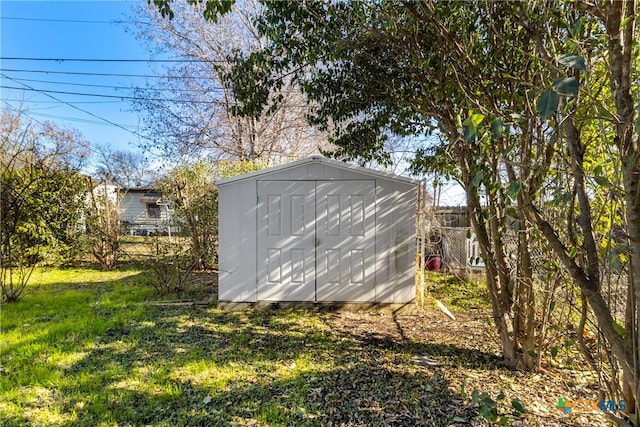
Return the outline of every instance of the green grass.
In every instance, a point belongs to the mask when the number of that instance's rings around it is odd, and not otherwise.
[[[37,270],[24,296],[17,304],[2,304],[0,350],[0,410],[3,425],[77,425],[86,426],[135,425],[325,425],[329,424],[380,425],[447,425],[455,417],[472,418],[473,409],[451,402],[461,398],[451,393],[443,372],[435,373],[417,367],[410,359],[416,351],[427,349],[414,342],[397,343],[334,330],[326,313],[281,310],[228,312],[212,306],[204,307],[146,304],[155,291],[140,284],[144,272],[133,269],[106,272],[85,268],[64,270]]]
[[[473,276],[468,278],[464,278],[450,274],[446,274],[426,271],[425,274],[425,291],[424,300],[425,304],[432,304],[436,300],[440,301],[451,310],[464,312],[473,309],[490,309],[490,304],[488,299],[486,283],[484,281],[484,276]]]
[[[99,346],[101,336],[106,334],[110,329],[127,323],[144,315],[144,307],[134,303],[143,301],[150,293],[149,289],[135,285],[135,278],[141,273],[136,271],[114,272],[105,272],[89,269],[38,269],[33,274],[27,291],[19,302],[11,304],[3,304],[1,308],[1,320],[0,361],[2,369],[0,379],[1,400],[0,409],[10,424],[18,424],[28,421],[37,424],[48,424],[56,420],[63,421],[65,409],[56,405],[58,392],[71,380],[67,372],[70,368],[83,360],[92,348]],[[51,410],[43,409],[52,404]]]

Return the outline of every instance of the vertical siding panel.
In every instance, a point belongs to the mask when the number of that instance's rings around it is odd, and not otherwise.
[[[256,180],[247,180],[219,187],[219,245],[220,249],[219,260],[219,300],[235,302],[255,302],[257,289],[256,278],[256,184]]]
[[[390,243],[393,241],[392,227],[391,227],[393,219],[392,212],[394,208],[393,199],[392,188],[387,180],[379,179],[376,182],[376,230],[376,302],[393,302],[393,291],[394,285],[392,280],[394,271],[393,256],[393,249]]]
[[[236,226],[236,232],[240,239],[240,252],[238,256],[240,260],[240,269],[239,282],[237,285],[240,293],[238,301],[242,301],[253,302],[257,301],[257,179],[252,179],[236,183],[236,187],[239,191],[238,197],[240,198],[240,211],[237,217],[239,221]]]
[[[218,298],[222,301],[239,301],[236,294],[236,289],[233,284],[238,281],[238,277],[240,268],[240,243],[236,233],[238,232],[238,216],[240,212],[240,206],[238,194],[234,194],[235,184],[231,184],[219,187],[218,237],[219,241],[219,275],[218,279],[219,287],[219,293]]]
[[[415,264],[416,242],[415,215],[416,204],[415,203],[415,186],[409,186],[405,184],[396,183],[397,204],[394,210],[395,249],[396,253],[395,260],[395,283],[394,302],[401,303],[413,301],[415,297]]]
[[[415,193],[415,187],[409,184],[387,180],[378,180],[378,184],[377,219],[376,261],[377,293],[377,302],[386,303],[405,303],[413,301],[415,297]]]

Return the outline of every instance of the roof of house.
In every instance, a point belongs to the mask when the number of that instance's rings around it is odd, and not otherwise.
[[[282,170],[299,167],[309,164],[322,164],[337,168],[351,171],[368,175],[375,177],[404,182],[411,184],[418,184],[420,181],[407,177],[387,172],[375,170],[319,156],[312,156],[307,158],[261,170],[224,179],[216,181],[215,184],[219,186],[249,179],[258,178],[258,177]]]
[[[122,187],[117,189],[120,191],[125,192],[135,192],[154,193],[161,193],[156,188],[148,187],[130,187],[128,188],[126,187]]]

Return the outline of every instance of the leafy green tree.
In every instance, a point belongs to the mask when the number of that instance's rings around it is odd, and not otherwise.
[[[250,161],[244,160],[228,160],[218,161],[215,165],[215,177],[218,179],[222,179],[253,172],[269,167],[269,163],[264,159],[260,160],[256,160]]]
[[[61,256],[63,261],[70,262],[79,252],[81,229],[80,224],[86,190],[84,179],[77,171],[87,153],[87,143],[76,133],[58,128],[48,123],[37,125],[25,121],[21,115],[3,111],[0,121],[0,217],[1,283],[3,301],[15,301],[19,299],[36,264],[42,261],[45,253]]]
[[[531,205],[527,213],[537,225],[564,266],[579,287],[582,295],[597,320],[599,331],[605,338],[607,347],[613,355],[613,381],[608,382],[612,395],[617,393],[616,367],[622,372],[623,394],[632,412],[639,413],[640,377],[638,368],[640,359],[640,336],[638,332],[640,292],[640,269],[640,205],[638,196],[640,189],[640,144],[639,127],[634,124],[637,113],[633,100],[638,96],[637,80],[639,68],[635,24],[638,4],[634,1],[620,1],[584,6],[563,17],[569,31],[566,38],[560,39],[558,54],[538,42],[538,52],[541,57],[557,57],[557,68],[551,67],[551,85],[538,99],[539,113],[543,119],[550,118],[550,127],[555,134],[562,136],[567,148],[567,163],[573,183],[578,238],[564,238],[558,227]],[[626,285],[626,308],[621,317],[605,294],[605,275],[613,270],[619,270]],[[620,233],[614,240],[611,232],[617,219]],[[609,194],[604,202],[596,196],[604,190]],[[603,215],[610,224],[600,227]],[[604,248],[598,245],[599,241],[605,243]]]
[[[280,86],[284,75],[292,72],[315,108],[309,120],[321,129],[334,132],[333,142],[338,148],[332,155],[339,157],[371,159],[384,163],[390,162],[390,153],[384,151],[384,143],[391,133],[401,135],[440,133],[445,136],[445,145],[435,148],[452,159],[461,159],[460,165],[445,159],[446,172],[457,175],[466,189],[471,217],[487,266],[487,274],[495,321],[500,335],[506,360],[516,366],[531,367],[540,363],[539,353],[544,341],[544,329],[538,327],[545,315],[545,299],[536,303],[530,254],[527,250],[532,239],[523,220],[517,217],[512,200],[518,194],[515,182],[520,169],[510,168],[511,178],[498,157],[517,137],[505,129],[515,120],[504,112],[486,114],[487,108],[468,94],[477,93],[492,106],[501,104],[512,111],[522,111],[527,104],[526,94],[513,91],[513,83],[500,76],[501,71],[491,67],[487,58],[525,68],[528,61],[499,43],[488,44],[483,35],[500,9],[471,14],[467,3],[436,4],[427,2],[404,4],[397,2],[341,2],[306,4],[270,3],[258,20],[258,26],[271,41],[264,50],[250,55],[236,67],[231,76],[244,99],[244,114],[260,114],[272,100],[262,88]],[[517,261],[515,266],[508,262],[508,236],[514,234],[509,224],[519,224],[522,231],[512,238]],[[481,123],[493,122],[494,134],[480,135],[477,131]],[[535,146],[536,154],[525,159],[530,166],[547,153]],[[515,39],[530,40],[529,35],[522,29],[509,35]],[[424,151],[418,162],[421,167],[433,167]],[[482,195],[488,199],[488,207],[481,204]],[[531,138],[542,133],[538,128]]]
[[[618,370],[623,373],[624,396],[630,409],[635,407],[640,390],[640,351],[638,329],[640,294],[640,155],[636,106],[637,84],[636,2],[631,0],[589,3],[389,1],[376,2],[265,2],[265,9],[257,19],[257,28],[268,41],[264,49],[244,57],[229,74],[241,102],[240,114],[257,116],[280,100],[270,94],[289,78],[298,83],[314,108],[309,118],[312,124],[332,133],[337,157],[390,161],[383,144],[388,135],[441,134],[443,144],[423,148],[416,154],[416,169],[442,168],[459,179],[465,189],[470,216],[487,266],[487,280],[496,324],[507,361],[517,366],[531,367],[539,363],[544,328],[548,325],[554,289],[545,288],[530,249],[543,236],[546,243],[539,250],[551,249],[557,262],[546,263],[550,271],[561,265],[579,289],[584,308],[591,311],[611,356],[613,378]],[[617,190],[625,241],[616,251],[625,257],[607,258],[600,249],[591,196],[598,185]],[[603,294],[601,271],[610,267],[610,259],[620,260],[626,257],[626,316],[618,320]],[[586,174],[595,157],[594,143],[611,147],[593,178]],[[603,173],[617,170],[622,174],[619,189],[611,185],[617,178]],[[598,141],[587,136],[595,125],[603,125]],[[592,72],[598,63],[608,64],[606,72]],[[508,246],[509,233],[516,234],[515,250]],[[611,392],[619,393],[614,377]]]

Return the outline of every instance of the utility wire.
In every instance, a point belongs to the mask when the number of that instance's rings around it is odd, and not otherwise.
[[[131,130],[126,127],[99,116],[95,114],[81,108],[73,104],[59,99],[53,96],[48,93],[38,90],[24,83],[16,82],[17,83],[23,85],[26,89],[34,91],[41,92],[45,96],[69,106],[72,108],[89,115],[97,119],[112,125],[119,128],[140,138],[145,139],[150,139],[137,132]],[[0,72],[0,76],[1,76],[10,80],[15,81],[15,80],[1,73]]]
[[[8,108],[14,111],[19,114],[23,114],[29,117],[36,122],[40,124],[44,124],[42,122],[33,117],[32,118],[31,112],[28,113],[24,110],[15,107],[5,100],[1,100],[6,106]]]
[[[103,121],[94,120],[63,116],[55,115],[51,114],[41,113],[30,111],[30,116],[36,116],[51,119],[71,121],[82,123],[98,125],[105,126],[113,126],[109,123],[106,123]],[[134,125],[120,124],[120,126],[131,128],[137,128],[139,125]]]
[[[120,101],[74,101],[74,104],[116,104],[122,102]],[[20,102],[18,103],[30,101],[29,100],[21,99],[12,99],[4,98],[1,100],[8,102]],[[58,104],[61,102],[57,101],[33,101],[39,104]]]
[[[42,115],[30,111],[17,108],[13,106],[7,102],[3,100],[2,102],[10,109],[14,111],[19,114],[22,114],[28,117],[32,120],[41,125],[43,125],[43,122],[34,117],[34,115]],[[94,154],[102,154],[97,151],[91,146],[83,147]],[[101,121],[93,124],[99,125],[97,124],[104,125],[112,125]],[[72,119],[70,118],[67,120],[72,121],[83,122],[83,119]],[[127,125],[122,125],[125,126]]]
[[[39,61],[62,62],[92,62],[123,63],[200,63],[223,64],[227,64],[229,61],[198,59],[123,59],[101,58],[45,58],[23,57],[0,57],[0,61],[16,60],[17,61]]]
[[[61,71],[39,70],[15,69],[1,68],[0,66],[0,72],[13,72],[36,73],[52,74],[73,75],[79,75],[103,77],[124,77],[147,78],[176,79],[196,79],[201,77],[189,76],[156,75],[134,74],[110,73],[82,72]]]
[[[17,90],[37,92],[55,99],[58,99],[47,95],[51,93],[58,94],[103,98],[125,100],[162,102],[171,103],[216,105],[220,105],[224,104],[220,100],[204,101],[181,99],[172,99],[145,97],[138,97],[121,95],[96,94],[80,92],[60,91],[34,88],[17,80],[0,73],[0,76],[4,77],[24,86],[26,87],[20,87],[0,85],[1,89]],[[301,108],[305,109],[309,106],[305,104],[284,104],[281,106],[288,108]],[[69,105],[71,105],[68,102],[62,101],[58,101]]]
[[[1,16],[0,19],[5,20],[33,21],[38,22],[47,22],[70,23],[77,23],[100,24],[147,24],[147,25],[151,24],[150,22],[138,21],[113,20],[111,21],[87,20],[78,20],[60,19],[38,18],[12,17]]]
[[[38,114],[31,111],[19,109],[4,101],[1,101],[10,109],[14,111],[19,114],[24,115],[28,117],[35,122],[41,125],[45,125],[43,121],[39,120],[33,116],[42,116],[42,114]],[[104,155],[101,151],[97,150],[90,145],[89,145],[82,148],[89,151],[95,155]],[[74,118],[65,118],[69,121],[82,122],[86,122],[82,119]],[[90,124],[100,125],[104,125],[109,126],[112,124],[101,122],[95,121],[97,122]],[[96,166],[90,160],[89,166]],[[87,123],[91,122],[90,120],[86,120]],[[125,126],[132,126],[130,125],[122,125]]]
[[[96,94],[79,92],[63,91],[59,91],[44,89],[37,89],[18,81],[3,74],[2,75],[3,77],[9,79],[25,86],[26,87],[20,87],[0,85],[0,88],[5,89],[15,90],[32,91],[41,93],[46,95],[51,93],[58,94],[93,97],[126,100],[135,100],[139,101],[141,100],[161,102],[186,103],[209,104],[219,104],[219,100],[211,101],[203,101],[183,100],[173,99],[138,97],[121,95]]]
[[[20,78],[14,77],[14,81],[27,82],[50,84],[65,85],[83,87],[88,87],[105,88],[117,90],[130,90],[134,89],[145,90],[161,91],[184,92],[189,92],[202,93],[204,89],[183,89],[161,88],[155,88],[151,89],[143,88],[120,86],[92,84],[69,82],[52,81]],[[223,92],[225,88],[218,88],[213,87],[206,90],[209,91],[216,91]]]

